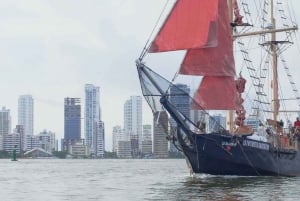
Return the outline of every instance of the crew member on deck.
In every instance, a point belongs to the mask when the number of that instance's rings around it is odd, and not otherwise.
[[[297,117],[295,123],[294,121],[294,126],[296,130],[296,127],[300,127],[300,122],[299,117]]]
[[[206,127],[206,126],[205,122],[198,121],[197,123],[198,133],[205,133]]]
[[[266,134],[265,129],[262,123],[259,123],[259,127],[257,129],[257,135],[260,136],[266,137]]]

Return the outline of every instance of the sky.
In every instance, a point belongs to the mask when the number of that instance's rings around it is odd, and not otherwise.
[[[102,118],[105,123],[106,141],[106,149],[111,150],[111,137],[112,127],[116,125],[123,125],[123,104],[133,95],[141,95],[141,91],[136,70],[135,63],[151,31],[165,1],[115,0],[111,1],[101,0],[90,0],[86,1],[78,0],[12,0],[8,1],[0,1],[0,90],[1,94],[0,101],[0,107],[4,106],[11,111],[13,129],[17,123],[18,97],[24,94],[31,94],[34,99],[34,134],[38,133],[45,129],[55,132],[58,139],[63,138],[64,126],[64,97],[81,97],[83,110],[84,92],[84,84],[89,83],[100,87],[100,104],[102,111]],[[85,113],[82,109],[82,119]],[[147,121],[145,116],[145,123],[152,123]]]
[[[55,132],[58,139],[63,138],[64,126],[64,97],[79,97],[82,101],[82,117],[84,117],[83,103],[84,99],[84,84],[89,83],[100,87],[100,104],[102,111],[102,118],[105,123],[106,150],[112,150],[112,127],[116,125],[123,125],[123,108],[125,101],[133,95],[142,95],[136,70],[135,62],[143,48],[167,0],[36,0],[1,0],[0,8],[0,107],[4,106],[11,111],[13,129],[17,123],[18,95],[31,94],[34,99],[34,134],[38,133],[45,129]],[[152,124],[149,108],[144,103],[144,123]],[[300,1],[293,0],[294,7],[300,7]],[[172,61],[177,62],[177,60],[171,56]],[[167,74],[169,67],[163,70]]]

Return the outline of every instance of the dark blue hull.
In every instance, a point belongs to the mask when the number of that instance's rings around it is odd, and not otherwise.
[[[215,175],[232,175],[255,176],[300,176],[300,157],[297,150],[286,150],[274,148],[270,143],[248,139],[245,137],[237,137],[215,134],[194,134],[193,137],[196,140],[192,146],[187,146],[185,143],[181,143],[183,151],[191,166],[193,171],[196,173],[205,173]]]

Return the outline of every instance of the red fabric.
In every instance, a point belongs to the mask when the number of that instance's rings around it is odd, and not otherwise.
[[[215,76],[235,76],[235,67],[233,53],[233,44],[231,34],[231,29],[229,19],[228,8],[226,0],[219,0],[218,10],[219,10],[217,21],[217,35],[218,43],[217,47],[204,48],[196,49],[189,49],[186,54],[179,71],[180,74],[192,75]]]
[[[216,21],[218,9],[218,0],[178,0],[175,4],[172,10],[151,45],[148,52],[158,52],[180,50],[194,48],[208,47],[212,47],[217,45],[216,27]]]
[[[203,78],[203,79],[194,97],[194,99],[203,109],[210,110],[234,110],[236,107],[235,103],[236,101],[236,96],[237,92],[235,84],[235,81],[233,77],[223,76],[207,76]],[[201,109],[199,108],[194,108],[198,106],[195,106],[194,104],[193,108],[196,109]]]

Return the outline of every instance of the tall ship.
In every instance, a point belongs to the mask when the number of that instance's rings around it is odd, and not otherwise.
[[[136,62],[137,69],[143,95],[150,107],[157,123],[167,115],[169,122],[162,125],[170,144],[184,155],[189,169],[193,173],[203,173],[215,175],[269,176],[300,176],[300,122],[298,117],[300,113],[300,96],[296,84],[299,80],[299,64],[294,60],[299,59],[299,51],[296,44],[297,32],[298,28],[296,23],[293,2],[287,0],[168,0],[159,19]],[[156,60],[156,66],[150,63]]]

